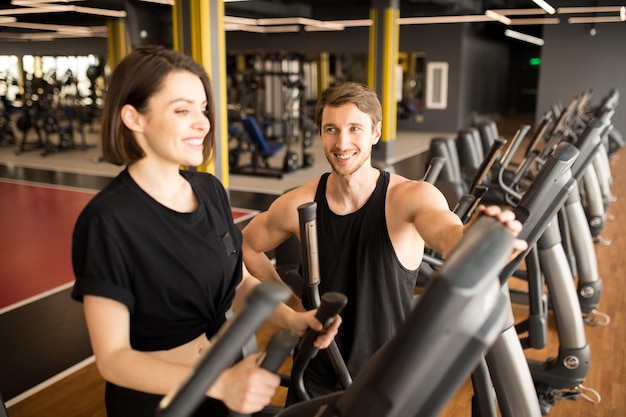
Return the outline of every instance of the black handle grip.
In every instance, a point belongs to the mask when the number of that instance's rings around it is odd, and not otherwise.
[[[310,399],[303,382],[304,371],[308,365],[309,361],[317,354],[318,350],[312,344],[320,333],[308,328],[298,346],[298,353],[294,359],[291,376],[291,386],[298,401],[304,401]],[[347,297],[341,293],[333,292],[328,292],[322,296],[320,305],[315,316],[324,326],[323,331],[332,323],[332,319],[341,312],[347,303]],[[345,380],[351,380],[345,364],[341,358],[335,343],[330,344],[335,350],[335,354],[331,355],[331,360],[338,373],[338,377]],[[340,358],[335,357],[338,353]]]
[[[272,337],[266,348],[260,363],[260,367],[272,372],[277,373],[280,367],[288,356],[292,353],[295,347],[300,340],[299,336],[292,332],[286,330],[282,330],[275,333]]]
[[[321,332],[316,331],[310,328],[305,333],[299,345],[299,355],[301,355],[305,358],[310,358],[314,357],[318,350],[313,345],[314,340],[331,324],[333,319],[341,312],[347,303],[347,297],[341,293],[333,292],[327,292],[321,298],[321,303],[316,313],[316,318],[323,324],[324,328]]]
[[[288,356],[292,353],[300,338],[295,333],[285,330],[280,330],[273,335],[268,344],[260,361],[259,366],[273,373],[277,373],[280,367]],[[251,414],[238,413],[231,410],[228,417],[250,417]]]
[[[301,205],[297,208],[299,215],[299,219],[304,223],[316,220],[316,212],[317,206],[316,202],[309,202]]]
[[[161,417],[185,417],[191,415],[195,409],[205,397],[206,391],[215,381],[220,374],[237,359],[241,351],[241,347],[253,336],[258,328],[274,311],[278,304],[288,299],[291,294],[286,286],[276,283],[262,283],[256,287],[248,297],[244,306],[239,310],[225,323],[211,340],[211,344],[196,367],[192,375],[180,386],[166,395],[161,401],[156,414]]]

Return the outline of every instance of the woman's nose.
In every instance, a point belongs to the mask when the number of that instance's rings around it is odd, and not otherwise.
[[[194,125],[204,129],[209,130],[211,125],[205,111],[201,111],[197,113],[194,121]]]

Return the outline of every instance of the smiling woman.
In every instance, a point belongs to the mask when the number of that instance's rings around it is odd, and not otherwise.
[[[72,260],[76,279],[72,293],[73,299],[83,303],[87,326],[98,369],[106,382],[106,409],[109,417],[130,415],[152,417],[162,397],[185,379],[224,323],[230,310],[242,305],[259,282],[247,273],[242,263],[242,233],[234,223],[227,192],[217,178],[209,173],[181,170],[179,166],[197,166],[211,160],[215,151],[214,121],[215,111],[209,78],[202,66],[187,55],[159,46],[138,46],[118,64],[111,78],[102,117],[102,146],[104,160],[127,167],[89,202],[76,221],[72,242]],[[245,358],[223,371],[207,392],[195,415],[227,416],[228,408],[245,413],[259,411],[270,401],[281,379],[258,365],[259,353]],[[315,317],[315,311],[297,312],[282,304],[272,318],[272,322],[301,336],[309,326],[318,331],[323,327]],[[317,348],[328,347],[339,325],[338,321],[316,339]]]

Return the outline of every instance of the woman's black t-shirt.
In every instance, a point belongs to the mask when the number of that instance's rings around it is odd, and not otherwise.
[[[142,351],[153,351],[170,349],[190,341],[204,333],[210,339],[226,320],[225,315],[231,306],[235,291],[242,278],[241,232],[234,224],[227,194],[218,179],[207,173],[181,171],[181,175],[189,181],[199,201],[199,207],[191,213],[180,213],[161,205],[142,190],[125,169],[88,203],[77,220],[73,234],[72,259],[76,279],[71,298],[81,302],[84,295],[94,295],[112,299],[124,304],[130,312],[130,339],[132,348]],[[120,408],[121,395],[111,395],[121,389],[109,383],[107,389],[107,409]],[[135,392],[149,408],[148,412],[153,412],[160,396]],[[128,406],[126,411],[136,408],[125,398],[122,402]]]

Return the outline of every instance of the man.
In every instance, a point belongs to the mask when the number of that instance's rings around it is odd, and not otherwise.
[[[463,236],[466,227],[450,209],[444,195],[430,183],[411,180],[373,167],[371,161],[372,148],[381,137],[382,109],[376,93],[365,85],[347,81],[324,91],[316,107],[316,119],[319,135],[332,172],[279,196],[267,211],[256,216],[244,230],[243,256],[250,273],[262,280],[282,281],[265,253],[274,249],[292,235],[299,236],[298,206],[313,201],[317,203],[317,229],[320,272],[319,292],[337,291],[348,296],[348,304],[342,314],[342,325],[335,340],[352,376],[356,375],[371,356],[386,342],[392,338],[412,307],[413,293],[425,245],[446,256]],[[311,395],[316,396],[339,389],[328,355],[318,355],[306,370],[305,383]],[[513,212],[492,206],[487,208],[481,207],[482,214],[493,216],[518,234],[522,225],[515,219]],[[525,250],[525,242],[517,240],[516,251]]]

